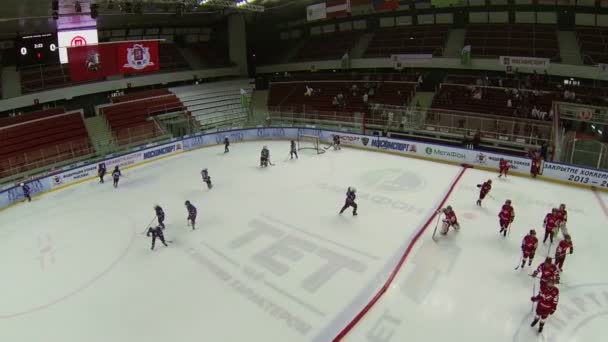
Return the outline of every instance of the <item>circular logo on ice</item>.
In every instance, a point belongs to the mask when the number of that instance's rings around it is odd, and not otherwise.
[[[599,341],[603,339],[602,335],[608,322],[608,283],[597,283],[568,287],[564,285],[559,286],[560,292],[560,298],[556,312],[547,319],[543,335],[551,341],[559,342],[574,341]],[[537,329],[530,327],[533,316],[528,314],[524,319],[513,337],[513,342],[532,341],[537,335]],[[529,300],[521,305],[529,305]]]
[[[430,147],[428,147],[425,149],[425,153],[428,155],[432,155],[433,151],[434,150]]]
[[[377,190],[394,192],[395,191],[414,191],[420,188],[423,184],[422,179],[415,174],[411,172],[396,168],[392,169],[377,170],[366,173],[362,178],[362,182],[366,185],[375,187]]]

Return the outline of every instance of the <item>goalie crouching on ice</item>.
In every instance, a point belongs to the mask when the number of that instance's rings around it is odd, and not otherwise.
[[[440,209],[437,213],[443,213],[445,216],[443,220],[441,232],[442,236],[447,234],[450,227],[453,227],[456,231],[460,231],[460,226],[457,219],[456,215],[454,211],[450,205],[449,205],[445,208]]]

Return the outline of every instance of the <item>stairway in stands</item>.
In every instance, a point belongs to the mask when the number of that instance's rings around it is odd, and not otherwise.
[[[172,88],[170,89],[187,109],[188,113],[198,122],[202,129],[225,128],[237,128],[243,125],[247,120],[249,116],[249,107],[253,86],[247,78],[242,80],[228,81],[203,84]],[[241,89],[246,90],[246,95],[241,96]]]
[[[86,129],[88,133],[92,143],[98,155],[104,155],[109,153],[116,148],[112,134],[107,122],[103,117],[99,116],[87,118],[84,121]]]

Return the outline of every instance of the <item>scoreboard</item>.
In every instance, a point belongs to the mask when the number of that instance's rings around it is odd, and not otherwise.
[[[59,62],[59,50],[58,46],[57,35],[53,33],[46,33],[42,34],[36,34],[19,37],[16,42],[17,61],[19,65],[23,66],[35,64],[54,64]]]

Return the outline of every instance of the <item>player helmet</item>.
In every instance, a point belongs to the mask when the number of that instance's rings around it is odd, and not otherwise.
[[[531,229],[530,232],[531,235],[536,235],[536,231],[533,229]]]
[[[205,168],[201,171],[207,171],[207,168]]]
[[[24,184],[25,183],[20,183],[20,187],[21,185],[23,188]]]
[[[264,144],[263,149],[267,149],[267,146],[265,145]]]
[[[190,205],[190,201],[188,199],[186,202],[185,200],[185,205]]]
[[[227,134],[226,136],[225,134],[225,138],[228,138]]]
[[[357,191],[355,187],[351,187],[351,191],[354,193],[356,193],[356,191]]]
[[[490,179],[487,181],[490,185],[492,182],[492,180]]]
[[[511,204],[511,200],[509,199],[507,199],[505,203],[507,204]]]
[[[560,209],[565,209],[566,205],[562,203],[561,205],[560,203]]]
[[[564,237],[567,241],[570,241],[571,240],[571,236],[569,234],[565,234]]]
[[[449,204],[446,208],[446,210],[451,211],[452,210],[452,206],[450,205]]]
[[[546,257],[545,262],[552,262],[552,258],[550,257]]]
[[[553,213],[554,212],[558,211],[558,209],[556,208],[552,208]]]

